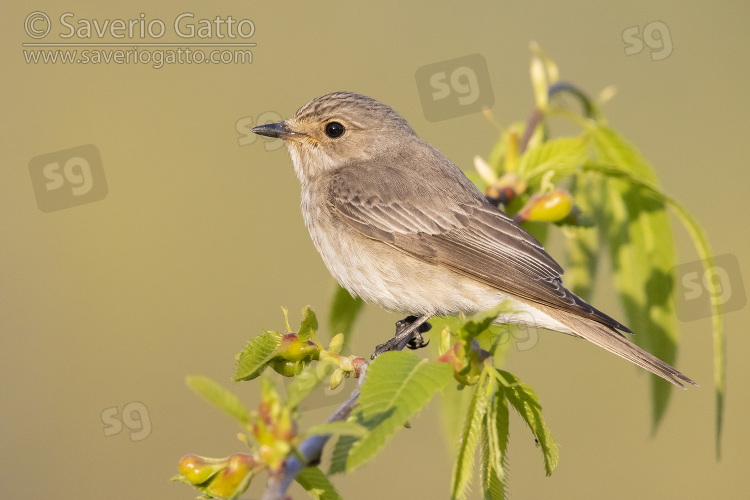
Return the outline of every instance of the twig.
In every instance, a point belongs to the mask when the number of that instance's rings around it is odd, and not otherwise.
[[[319,463],[323,449],[332,435],[316,435],[308,438],[302,442],[298,449],[299,453],[305,460],[301,460],[298,456],[290,456],[282,467],[271,473],[266,489],[261,500],[284,500],[286,491],[299,473],[305,467]],[[348,398],[326,421],[327,423],[346,420],[355,406],[360,394],[361,387],[364,382],[369,362],[362,362],[354,368],[359,381]],[[426,322],[427,317],[420,317],[413,321],[407,323],[404,329],[397,322],[397,331],[394,339],[400,339],[399,343],[392,346],[387,350],[402,350],[415,336],[430,330],[431,325]],[[381,352],[378,352],[385,344],[377,347],[372,359]],[[406,334],[403,339],[398,336]]]
[[[299,451],[304,460],[300,460],[297,456],[290,456],[282,467],[273,473],[270,477],[265,491],[261,500],[283,500],[287,490],[296,477],[303,468],[316,463],[320,460],[323,449],[331,435],[317,435],[306,438],[299,447]],[[360,393],[360,389],[366,377],[368,362],[363,362],[357,366],[356,372],[358,377],[358,383],[348,398],[325,422],[331,422],[342,421],[346,419],[356,405]]]

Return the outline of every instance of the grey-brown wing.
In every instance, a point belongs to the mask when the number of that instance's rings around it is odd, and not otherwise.
[[[361,167],[339,171],[329,186],[329,201],[337,216],[365,236],[385,243],[415,257],[447,268],[529,302],[563,309],[622,331],[631,331],[618,322],[597,310],[565,288],[561,282],[562,268],[544,250],[539,242],[495,207],[489,204],[473,185],[459,190],[445,182],[410,185],[416,179],[398,169],[382,169],[376,177]],[[435,185],[442,186],[443,191],[434,189]],[[436,208],[442,200],[443,207]]]

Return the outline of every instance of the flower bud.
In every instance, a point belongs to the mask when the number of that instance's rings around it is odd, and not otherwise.
[[[344,336],[341,332],[332,338],[329,347],[328,351],[333,353],[338,354],[343,346],[344,342]]]
[[[272,382],[267,379],[263,379],[262,390],[262,400],[257,412],[252,412],[248,427],[253,437],[259,446],[260,462],[272,469],[278,469],[283,463],[289,453],[296,438],[296,422],[293,417],[291,408],[282,404],[279,396]]]
[[[205,488],[205,492],[214,497],[227,498],[233,495],[248,474],[254,474],[253,468],[258,464],[252,455],[244,454],[235,454],[228,457],[226,467],[213,477],[209,485]]]
[[[344,370],[339,368],[334,371],[330,378],[329,390],[335,390],[343,381],[345,374]]]
[[[451,347],[450,342],[451,338],[450,331],[450,325],[445,324],[442,329],[440,338],[439,351],[440,355],[446,353]]]
[[[513,219],[517,222],[529,221],[542,222],[556,222],[561,220],[568,216],[573,207],[573,199],[569,192],[561,189],[556,189],[545,194],[536,194],[532,195],[524,206]]]
[[[476,155],[474,158],[474,166],[479,176],[486,184],[491,185],[495,184],[498,180],[498,176],[494,169],[480,156]]]
[[[276,358],[269,363],[272,369],[284,377],[294,377],[300,374],[304,370],[306,363],[299,361],[289,361],[282,358]]]
[[[463,342],[459,341],[450,349],[436,359],[436,361],[448,363],[453,366],[455,379],[463,385],[473,385],[477,383],[484,367],[485,361],[490,358],[490,354],[485,350],[480,347],[476,339],[473,339],[467,353]]]
[[[320,348],[316,343],[310,340],[305,342],[299,339],[295,333],[290,333],[283,336],[277,352],[277,356],[289,361],[299,361],[306,358],[309,360],[318,359]]]
[[[247,475],[255,473],[253,469],[258,469],[259,464],[257,459],[253,455],[245,454],[236,454],[220,459],[202,457],[195,455],[187,455],[181,458],[178,465],[180,475],[176,478],[197,488],[210,497],[217,497],[226,498],[234,494]]]
[[[492,185],[488,186],[484,194],[497,202],[506,205],[513,201],[517,197],[524,193],[527,188],[527,182],[519,177],[514,172],[507,172]]]
[[[364,358],[360,357],[355,357],[352,361],[353,372],[354,378],[358,378],[360,374],[360,365],[365,364],[367,364],[367,362]]]
[[[463,344],[460,340],[459,342],[457,342],[449,349],[437,358],[436,357],[436,361],[439,362],[447,363],[453,366],[455,371],[461,370],[463,366]]]
[[[218,472],[226,466],[226,458],[220,459],[202,457],[192,454],[181,457],[178,465],[178,469],[181,476],[189,483],[195,485],[204,483],[212,476]]]

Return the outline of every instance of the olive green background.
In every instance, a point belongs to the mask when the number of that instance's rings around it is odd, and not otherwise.
[[[126,2],[104,7],[72,1],[3,4],[0,37],[2,44],[0,244],[0,481],[3,498],[194,498],[194,490],[168,481],[183,453],[222,456],[242,450],[235,423],[191,394],[183,382],[186,374],[205,374],[228,385],[237,351],[263,328],[283,329],[280,304],[289,307],[294,323],[307,303],[325,318],[334,284],[311,243],[299,212],[299,187],[285,149],[267,151],[262,140],[240,147],[236,121],[272,111],[286,117],[311,98],[340,89],[370,95],[396,108],[421,135],[467,171],[475,154],[488,155],[497,133],[480,113],[432,123],[424,119],[414,75],[420,66],[479,52],[486,59],[495,97],[494,114],[503,125],[525,118],[534,102],[528,76],[530,40],[537,40],[559,65],[563,76],[593,94],[614,83],[619,93],[604,109],[611,124],[637,145],[656,168],[665,189],[688,207],[706,227],[715,255],[734,253],[748,281],[747,166],[749,7],[740,1],[716,5],[678,2],[566,3],[486,2],[352,3],[273,2],[171,3]],[[677,392],[659,431],[651,435],[647,375],[604,351],[562,335],[544,332],[536,348],[510,354],[507,368],[536,389],[560,447],[561,463],[548,479],[532,437],[518,417],[511,422],[510,482],[513,498],[738,498],[747,490],[749,397],[748,308],[726,315],[729,362],[723,460],[714,460],[711,334],[708,318],[680,324],[682,343],[677,366],[702,386]],[[195,19],[232,16],[256,23],[252,65],[103,65],[26,64],[23,57],[24,19],[33,10],[45,11],[54,22],[68,10],[78,19],[163,19],[168,26],[179,13],[195,12]],[[344,498],[447,498],[454,449],[442,439],[436,400],[368,466],[334,480]],[[109,191],[101,201],[47,213],[37,207],[28,166],[34,157],[87,144],[98,147]],[[658,20],[668,25],[674,52],[664,60],[652,61],[647,52],[626,57],[622,30]],[[105,437],[102,411],[135,401],[145,404],[153,430],[145,440],[131,441],[128,430]],[[369,306],[357,326],[352,351],[365,354],[390,334],[398,317]],[[594,304],[622,319],[608,274],[602,272]],[[684,230],[675,224],[680,264],[698,259]],[[256,383],[232,387],[250,407],[257,403]],[[333,407],[304,413],[305,423],[321,422]],[[258,498],[263,487],[259,480],[244,497]]]

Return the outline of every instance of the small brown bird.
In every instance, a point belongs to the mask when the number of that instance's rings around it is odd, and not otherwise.
[[[284,122],[254,127],[256,134],[285,139],[302,191],[302,214],[314,243],[331,274],[349,292],[390,311],[409,314],[395,338],[379,347],[376,354],[410,342],[429,318],[438,315],[473,314],[509,300],[516,312],[499,315],[496,324],[529,324],[584,338],[683,388],[682,382],[697,385],[681,372],[625,339],[621,332],[633,333],[626,327],[591,306],[564,287],[560,278],[564,271],[536,239],[488,201],[459,168],[428,143],[421,139],[401,116],[391,108],[369,97],[347,92],[334,92],[310,101]]]

